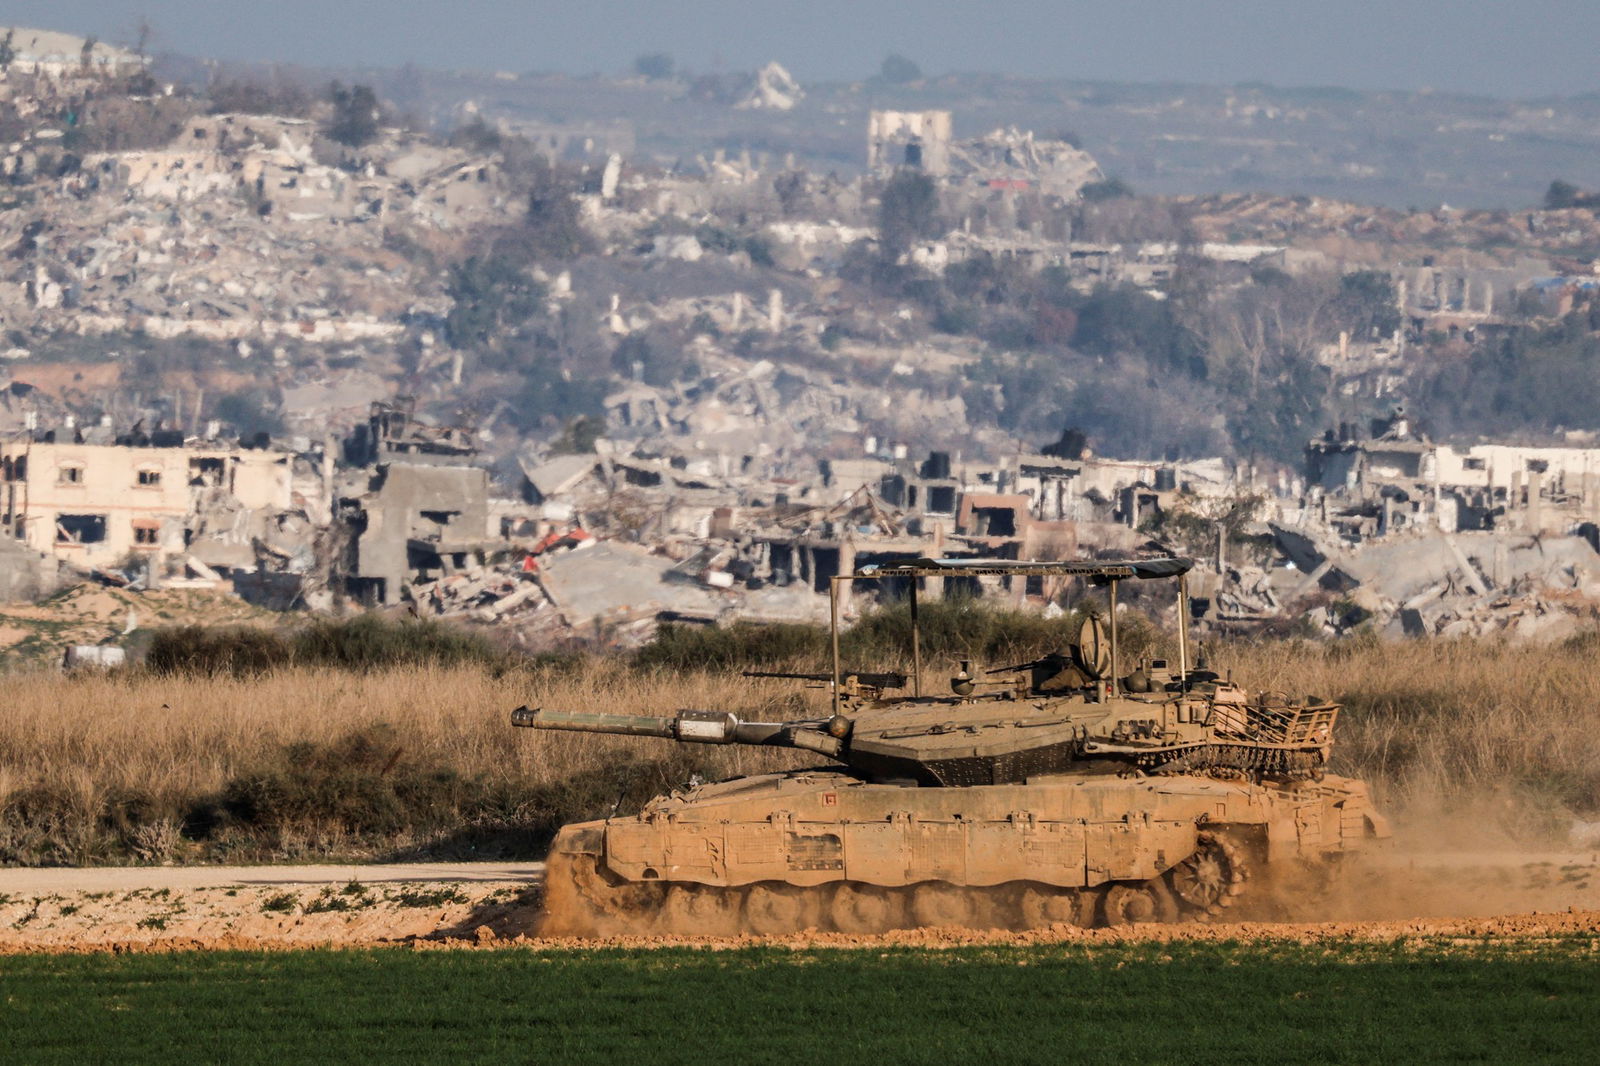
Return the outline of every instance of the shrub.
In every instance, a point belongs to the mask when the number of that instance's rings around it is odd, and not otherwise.
[[[259,627],[241,626],[213,629],[195,625],[154,631],[144,665],[159,675],[254,677],[293,665],[324,666],[363,671],[418,665],[449,666],[478,665],[499,673],[520,661],[479,634],[433,620],[390,620],[376,614],[363,614],[347,620],[321,619],[288,634]]]
[[[299,664],[335,666],[366,671],[408,665],[458,666],[475,664],[501,670],[511,663],[507,655],[483,636],[434,620],[390,620],[376,614],[363,614],[348,620],[319,620],[296,633],[293,639],[294,660]]]
[[[635,653],[634,665],[643,669],[690,670],[734,670],[790,666],[816,662],[828,653],[828,632],[817,626],[798,624],[758,624],[738,622],[728,626],[701,626],[682,624],[661,625],[654,639]]]
[[[154,632],[145,660],[146,667],[153,672],[165,675],[207,676],[254,676],[288,665],[293,655],[292,645],[285,637],[271,630],[253,627],[210,628],[191,624],[184,627],[161,629]]]
[[[735,623],[729,626],[666,625],[633,657],[636,668],[719,671],[782,667],[816,672],[827,669],[831,659],[828,629],[816,625]],[[1073,611],[1052,619],[1037,612],[995,607],[967,596],[954,596],[920,605],[919,626],[924,662],[971,660],[992,665],[1030,660],[1070,644],[1082,623],[1083,612]],[[910,663],[911,633],[909,603],[902,602],[868,611],[857,624],[841,634],[841,658],[845,668],[904,667]],[[1121,659],[1127,665],[1154,649],[1159,635],[1146,620],[1131,612],[1120,617]]]

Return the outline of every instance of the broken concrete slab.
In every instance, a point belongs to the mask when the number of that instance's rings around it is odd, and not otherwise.
[[[674,566],[672,560],[654,555],[644,548],[613,542],[597,542],[592,547],[555,556],[540,565],[539,581],[568,624],[576,628],[595,624],[668,614],[712,620],[725,613],[731,601],[702,586],[667,582],[664,577]]]

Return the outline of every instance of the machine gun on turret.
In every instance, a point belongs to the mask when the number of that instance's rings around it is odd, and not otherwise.
[[[838,683],[841,689],[841,695],[871,700],[881,698],[885,691],[904,688],[909,680],[904,673],[891,672],[842,671]],[[833,674],[822,672],[760,671],[744,671],[741,675],[747,677],[792,679],[813,682],[812,687],[827,687],[833,685],[835,678]]]

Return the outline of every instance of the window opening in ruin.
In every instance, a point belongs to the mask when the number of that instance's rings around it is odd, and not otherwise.
[[[1015,511],[1010,508],[977,508],[977,534],[983,536],[1010,537],[1016,535]]]
[[[840,572],[840,549],[818,547],[813,549],[812,556],[814,567],[812,578],[815,591],[826,592],[829,587],[829,579]]]
[[[161,472],[158,470],[139,470],[137,473],[137,483],[139,486],[150,487],[158,486],[161,481]]]
[[[80,466],[63,466],[59,469],[58,482],[63,485],[79,485],[83,483],[84,477],[84,469]]]
[[[103,542],[106,538],[108,516],[104,514],[59,514],[56,521],[57,544],[90,544]]]
[[[1542,474],[1548,472],[1549,464],[1547,460],[1539,459],[1528,459],[1526,462],[1526,470],[1530,473],[1537,473]]]
[[[923,161],[923,152],[921,143],[913,139],[904,146],[904,164],[908,167],[921,168]]]
[[[433,510],[422,510],[421,517],[425,520],[441,526],[449,526],[452,521],[460,516],[461,511]]]
[[[159,541],[159,529],[152,525],[143,525],[136,523],[134,527],[134,544],[141,546],[156,546]]]
[[[189,464],[190,484],[211,487],[221,486],[225,465],[224,459],[219,458],[208,458],[191,459]]]
[[[1468,470],[1481,471],[1486,469],[1486,460],[1478,457],[1468,457],[1463,460],[1463,469]]]
[[[956,491],[954,487],[948,486],[928,486],[926,492],[927,505],[926,512],[933,514],[953,514],[956,507]]]

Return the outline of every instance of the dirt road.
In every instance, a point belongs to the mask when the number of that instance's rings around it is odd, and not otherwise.
[[[373,885],[431,882],[460,882],[539,883],[545,870],[542,862],[515,863],[424,863],[381,865],[345,864],[278,866],[126,867],[67,868],[0,868],[0,896],[18,897],[68,893],[120,892],[239,887],[345,885],[353,881]]]
[[[251,948],[486,945],[531,942],[544,864],[539,863],[0,870],[0,953]],[[902,931],[875,938],[811,932],[778,939],[779,944],[844,947],[901,944],[937,947],[971,943],[1032,943],[1073,940],[1265,938],[1304,941],[1452,936],[1600,935],[1600,853],[1396,852],[1348,871],[1336,893],[1309,907],[1275,900],[1239,909],[1231,923],[1188,923],[1087,930],[1064,926],[1025,933],[941,929]],[[606,942],[635,946],[668,943],[660,937],[634,936]]]

